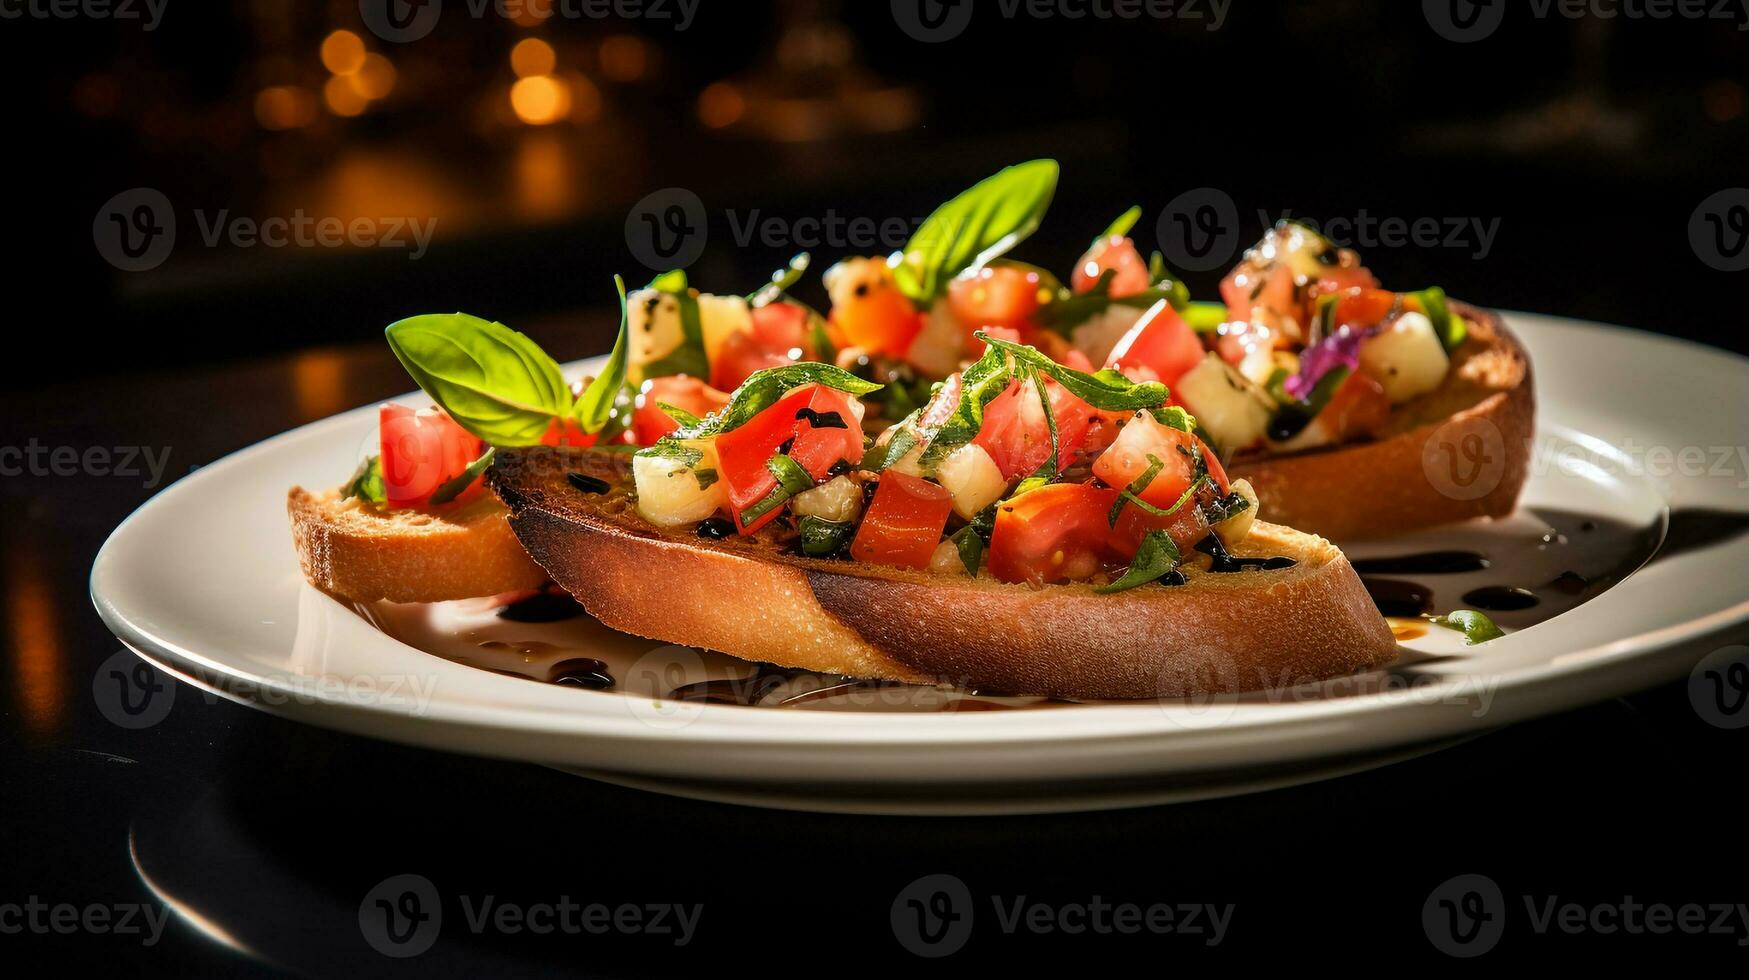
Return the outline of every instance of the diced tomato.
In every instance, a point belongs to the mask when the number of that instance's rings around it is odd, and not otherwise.
[[[1366,268],[1357,264],[1349,265],[1328,266],[1320,275],[1314,289],[1322,293],[1338,292],[1352,288],[1378,289],[1379,283],[1375,276]]]
[[[1199,505],[1214,496],[1211,491],[1203,490],[1164,517],[1149,512],[1132,504],[1124,507],[1112,532],[1113,553],[1123,555],[1125,562],[1136,553],[1147,534],[1156,530],[1164,530],[1173,541],[1181,555],[1188,555],[1208,534],[1209,526]],[[1162,506],[1163,511],[1177,504],[1175,500]]]
[[[941,539],[943,530],[952,509],[951,496],[947,490],[932,482],[892,471],[883,474],[851,545],[851,556],[858,561],[900,568],[921,569],[926,568]]]
[[[1385,320],[1397,303],[1397,294],[1374,288],[1356,287],[1339,291],[1323,289],[1323,280],[1313,293],[1317,295],[1339,292],[1335,317],[1337,327],[1347,327],[1353,329],[1366,329],[1376,326]]]
[[[1148,263],[1143,258],[1132,240],[1123,236],[1113,236],[1099,241],[1077,262],[1071,280],[1071,287],[1075,293],[1084,293],[1093,289],[1106,271],[1113,272],[1109,295],[1115,298],[1132,295],[1146,291],[1151,286],[1151,276]]]
[[[846,259],[827,272],[826,282],[833,304],[830,321],[842,335],[845,343],[859,347],[871,354],[904,355],[923,326],[922,315],[908,298],[901,293],[885,261],[877,258]]]
[[[1379,382],[1362,372],[1356,370],[1344,380],[1314,421],[1339,443],[1375,434],[1388,423],[1391,413],[1391,404]]]
[[[438,408],[416,410],[402,405],[384,404],[379,411],[380,459],[388,504],[395,507],[424,506],[438,488],[461,473],[484,452],[483,441],[469,433]],[[461,496],[470,497],[480,493],[480,484],[478,480]]]
[[[800,350],[805,354],[810,353],[809,311],[795,304],[778,301],[753,309],[751,315],[753,325],[752,334],[759,344],[771,350],[787,352],[793,350]]]
[[[1223,280],[1220,289],[1223,301],[1227,304],[1230,317],[1235,320],[1249,320],[1254,310],[1261,308],[1280,316],[1303,319],[1295,275],[1291,267],[1285,261],[1258,267],[1248,262],[1241,264]]]
[[[1037,388],[1029,381],[1016,381],[986,406],[983,426],[973,441],[990,455],[1006,479],[1030,476],[1049,459],[1051,447],[1050,431]],[[1058,434],[1059,464],[1066,467],[1072,457],[1082,449],[1095,420],[1101,413],[1053,381],[1045,381]]]
[[[818,385],[805,385],[794,390],[746,422],[716,439],[720,476],[726,484],[734,518],[742,534],[751,533],[777,516],[783,508],[773,508],[749,525],[742,522],[741,513],[764,499],[778,484],[766,464],[781,452],[796,460],[816,481],[826,478],[830,469],[841,460],[854,465],[863,459],[863,438],[860,407],[846,393]]]
[[[593,446],[597,440],[596,435],[586,433],[578,422],[571,418],[560,419],[555,418],[542,438],[541,445],[552,447],[563,446],[581,448]]]
[[[740,386],[746,379],[759,370],[796,363],[790,355],[795,347],[767,347],[751,333],[735,332],[726,337],[711,363],[711,385],[719,390],[730,391]]]
[[[1150,455],[1161,461],[1163,467],[1138,495],[1148,503],[1164,508],[1172,506],[1190,486],[1195,476],[1194,453],[1207,451],[1195,435],[1160,423],[1148,412],[1138,412],[1126,423],[1114,442],[1093,464],[1093,473],[1102,481],[1114,488],[1126,489],[1147,472],[1151,465]]]
[[[1001,327],[1018,331],[1027,324],[1042,304],[1050,299],[1048,288],[1037,270],[1013,265],[991,265],[955,279],[949,285],[947,297],[949,308],[955,318],[968,332],[991,327]]]
[[[1133,377],[1142,377],[1139,372],[1144,368],[1154,378],[1169,386],[1174,385],[1182,375],[1202,361],[1205,352],[1201,340],[1170,305],[1162,301],[1131,328],[1113,349],[1107,360],[1107,366]]]
[[[1089,578],[1112,564],[1126,561],[1129,556],[1119,553],[1108,518],[1118,498],[1118,490],[1085,484],[1050,484],[999,504],[987,554],[987,566],[993,576],[1004,582],[1024,582],[1037,586]]]
[[[649,446],[679,426],[660,406],[663,402],[701,418],[727,405],[730,395],[689,376],[677,375],[647,381],[635,401],[632,432],[635,444]]]

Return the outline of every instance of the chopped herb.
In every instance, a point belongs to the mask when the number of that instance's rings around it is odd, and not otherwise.
[[[1466,646],[1489,642],[1505,635],[1484,613],[1472,610],[1458,610],[1447,615],[1434,617],[1430,620],[1433,624],[1464,633]]]
[[[430,499],[431,505],[439,505],[447,503],[455,499],[468,489],[491,464],[495,456],[495,448],[488,448],[483,455],[464,469],[462,473],[439,486]]]
[[[386,494],[380,457],[373,456],[363,461],[346,485],[343,496],[347,498],[357,498],[379,504],[386,503]]]
[[[658,401],[657,407],[682,427],[695,426],[699,424],[701,420],[695,415],[669,403]]]
[[[1130,566],[1118,580],[1094,590],[1101,594],[1110,594],[1129,590],[1161,579],[1176,571],[1180,556],[1179,548],[1164,530],[1153,530],[1144,537]]]
[[[707,490],[720,479],[717,469],[707,468],[701,468],[691,471],[701,491]]]
[[[829,557],[838,553],[848,546],[855,534],[855,525],[849,522],[835,522],[812,516],[800,518],[798,526],[802,554],[812,557]]]

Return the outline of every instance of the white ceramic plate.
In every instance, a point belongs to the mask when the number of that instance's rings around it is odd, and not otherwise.
[[[1738,534],[1663,555],[1595,600],[1549,621],[1470,650],[1444,630],[1412,642],[1408,667],[1269,695],[1214,700],[940,714],[777,710],[693,703],[539,683],[462,665],[394,640],[351,609],[307,586],[300,575],[284,518],[287,487],[334,485],[352,470],[374,424],[373,408],[363,408],[289,432],[208,466],[157,495],[116,530],[94,564],[91,591],[100,614],[127,646],[190,683],[296,720],[409,744],[548,764],[631,786],[705,798],[805,809],[900,813],[1025,812],[1137,805],[1284,785],[1402,758],[1495,727],[1679,677],[1749,617],[1749,538]],[[1508,317],[1532,353],[1540,401],[1537,458],[1524,505],[1584,512],[1653,528],[1674,514],[1749,511],[1744,447],[1749,426],[1749,361],[1711,349],[1615,328],[1530,315]],[[678,651],[611,633],[600,645],[638,644],[664,666]]]

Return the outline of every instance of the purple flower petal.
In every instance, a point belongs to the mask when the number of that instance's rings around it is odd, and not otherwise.
[[[1325,338],[1306,350],[1301,356],[1299,373],[1283,382],[1283,387],[1290,395],[1302,401],[1308,399],[1318,383],[1330,371],[1343,365],[1352,371],[1358,368],[1359,362],[1358,352],[1361,341],[1374,331],[1352,331],[1345,328],[1337,333]]]

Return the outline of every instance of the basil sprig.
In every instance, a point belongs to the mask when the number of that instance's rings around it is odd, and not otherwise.
[[[1145,535],[1130,566],[1120,578],[1106,585],[1097,587],[1094,592],[1101,594],[1110,594],[1129,590],[1161,579],[1176,570],[1180,559],[1180,551],[1169,535],[1163,530],[1152,530]]]
[[[440,485],[429,499],[431,505],[441,505],[454,500],[470,487],[491,465],[495,457],[496,448],[488,448],[480,457],[464,469],[462,473]]]
[[[629,341],[623,284],[616,278],[622,298],[622,316],[619,334],[604,373],[575,401],[557,363],[527,336],[498,323],[461,313],[420,315],[398,321],[385,329],[386,338],[394,354],[422,390],[464,429],[493,446],[516,447],[537,445],[558,420],[575,419],[587,432],[600,433],[610,423],[624,388]]]
[[[385,334],[394,353],[418,385],[464,429],[494,445],[523,446],[538,444],[556,418],[568,417],[573,403],[558,364],[526,336],[498,323],[458,313],[423,315],[402,320],[388,327]]]
[[[728,405],[691,425],[685,425],[664,437],[663,442],[693,440],[713,437],[737,428],[796,388],[808,384],[818,384],[860,397],[881,389],[882,385],[861,378],[835,366],[810,362],[805,362],[764,369],[754,373],[732,394]]]
[[[994,337],[980,331],[973,335],[991,347],[1012,355],[1016,363],[1026,365],[1059,383],[1072,394],[1101,411],[1132,411],[1157,408],[1163,405],[1169,395],[1166,386],[1158,382],[1132,382],[1120,373],[1110,370],[1087,374],[1057,363],[1034,348]]]
[[[343,498],[359,498],[372,503],[381,504],[387,500],[380,456],[371,456],[363,462],[348,482],[343,493]]]
[[[577,421],[587,434],[598,434],[605,428],[611,416],[616,400],[626,383],[629,355],[629,314],[626,291],[623,279],[616,274],[614,280],[621,308],[621,320],[615,345],[601,375],[595,379],[577,400],[575,408]]]
[[[1036,231],[1053,198],[1059,177],[1059,164],[1046,158],[1008,167],[943,204],[925,220],[900,254],[893,274],[901,292],[925,309],[940,297],[953,277],[1001,256]]]
[[[1504,632],[1485,614],[1474,610],[1458,610],[1444,616],[1432,617],[1431,622],[1436,625],[1464,633],[1466,646],[1488,642],[1505,636]]]
[[[741,521],[744,526],[750,524],[786,503],[789,499],[814,487],[815,480],[800,463],[788,455],[778,454],[768,461],[767,469],[778,483],[766,496],[741,513]]]

